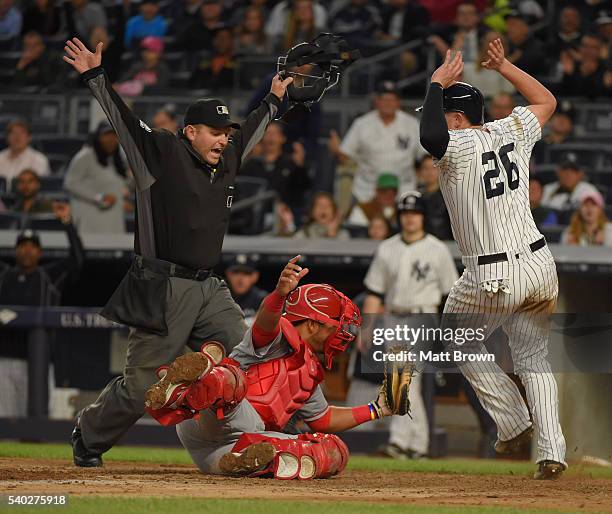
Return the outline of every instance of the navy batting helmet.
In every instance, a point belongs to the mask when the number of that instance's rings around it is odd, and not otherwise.
[[[426,205],[425,201],[422,197],[421,193],[417,191],[409,191],[400,196],[397,202],[397,210],[398,214],[405,211],[409,211],[418,212],[424,214],[426,213]]]
[[[479,89],[467,83],[462,82],[458,82],[443,90],[443,106],[444,112],[458,112],[463,114],[474,124],[484,124],[484,97]]]

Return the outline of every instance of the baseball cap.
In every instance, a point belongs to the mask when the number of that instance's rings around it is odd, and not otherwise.
[[[386,94],[387,93],[394,94],[399,97],[400,93],[396,86],[395,82],[388,80],[383,81],[378,83],[377,88],[376,86],[375,93],[378,95]]]
[[[582,169],[578,163],[578,158],[576,154],[572,152],[569,152],[564,154],[559,164],[558,169],[570,169],[578,171]]]
[[[601,208],[604,209],[605,203],[603,197],[598,191],[589,191],[580,196],[580,202],[581,204],[588,200],[592,201]]]
[[[184,118],[184,126],[190,125],[203,124],[215,128],[221,128],[230,127],[240,129],[239,123],[231,119],[228,107],[226,103],[219,99],[213,98],[204,98],[194,101],[188,108]]]
[[[569,117],[573,121],[575,118],[575,110],[571,102],[567,100],[561,100],[558,104],[556,111],[556,113],[563,114]]]
[[[152,36],[147,36],[141,40],[140,47],[144,50],[148,50],[159,54],[163,53],[164,47],[164,43],[162,39],[158,37]]]
[[[103,120],[98,123],[95,133],[99,135],[111,132],[115,132],[113,128],[108,121],[104,120]]]
[[[252,273],[256,271],[255,265],[252,259],[246,254],[237,254],[233,260],[233,261],[228,267],[226,271],[235,272]]]
[[[612,13],[609,12],[604,10],[599,12],[597,17],[595,21],[595,25],[599,26],[602,25],[611,24],[612,22]]]
[[[18,235],[15,245],[15,247],[19,246],[21,243],[29,241],[36,245],[40,248],[41,246],[40,239],[37,233],[30,229],[27,229]]]
[[[399,181],[397,176],[390,173],[384,173],[379,175],[377,181],[377,189],[399,189]]]

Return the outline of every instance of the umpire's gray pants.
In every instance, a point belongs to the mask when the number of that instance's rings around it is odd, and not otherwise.
[[[83,441],[87,449],[93,452],[104,452],[111,448],[120,438],[144,413],[144,395],[149,386],[158,380],[156,370],[159,366],[168,364],[183,353],[185,344],[196,352],[204,340],[215,340],[221,342],[228,352],[241,341],[247,328],[242,311],[232,298],[224,281],[214,276],[204,281],[194,281],[170,276],[166,301],[166,318],[169,335],[161,336],[140,329],[130,328],[125,368],[122,376],[116,378],[107,385],[96,401],[82,412],[80,420]]]

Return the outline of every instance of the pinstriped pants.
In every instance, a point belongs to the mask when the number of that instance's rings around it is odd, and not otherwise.
[[[524,250],[507,262],[479,266],[471,260],[464,260],[467,269],[451,290],[443,313],[459,315],[443,321],[456,327],[485,327],[485,339],[501,326],[508,338],[515,371],[525,387],[538,438],[536,461],[552,460],[564,463],[566,447],[559,420],[558,388],[547,358],[548,351],[549,315],[554,311],[558,293],[558,282],[555,264],[547,246],[534,253]],[[529,413],[517,387],[495,362],[464,362],[458,366],[474,389],[481,403],[496,422],[499,440],[508,440],[518,435],[530,425]],[[509,286],[510,294],[499,291],[490,298],[480,285],[483,281],[503,279]],[[453,348],[466,353],[480,354],[488,352],[482,343],[467,343]]]

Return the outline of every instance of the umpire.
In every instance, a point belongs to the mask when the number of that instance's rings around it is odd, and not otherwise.
[[[291,79],[274,78],[270,92],[241,125],[232,120],[227,105],[219,99],[199,99],[189,106],[185,115],[185,128],[176,135],[164,130],[153,130],[131,112],[114,90],[101,65],[102,42],[92,54],[78,38],[66,42],[64,60],[78,71],[107,115],[127,155],[136,183],[136,204],[135,257],[130,269],[102,312],[106,318],[131,326],[124,374],[109,383],[95,402],[80,413],[72,436],[74,462],[77,466],[92,467],[102,465],[101,454],[111,448],[119,439],[144,413],[144,392],[157,378],[155,372],[158,367],[176,358],[187,344],[196,351],[204,340],[217,340],[226,344],[228,351],[241,340],[246,329],[242,312],[232,299],[225,282],[213,275],[211,271],[219,259],[233,199],[235,178],[243,158],[259,140],[277,111]]]

